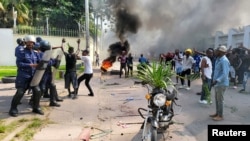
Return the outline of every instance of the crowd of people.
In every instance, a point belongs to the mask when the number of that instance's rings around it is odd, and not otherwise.
[[[187,49],[181,53],[179,49],[176,49],[174,53],[169,52],[166,54],[160,54],[160,62],[163,63],[165,59],[165,63],[171,62],[172,67],[176,74],[176,80],[177,86],[180,78],[182,84],[177,88],[185,88],[190,91],[191,84],[190,80],[185,75],[189,75],[192,73],[200,73],[202,82],[202,87],[201,92],[197,92],[197,95],[200,95],[199,103],[204,104],[212,104],[211,95],[211,88],[214,87],[216,110],[215,114],[210,115],[214,121],[218,121],[223,120],[223,109],[224,95],[227,88],[231,87],[237,90],[239,84],[243,84],[243,88],[238,91],[241,92],[246,92],[246,87],[247,81],[250,76],[250,63],[247,61],[250,61],[250,49],[245,48],[242,44],[235,48],[220,45],[216,48],[209,48],[205,51],[201,52],[195,49]],[[185,84],[184,79],[187,79],[187,87]],[[230,85],[230,81],[234,85],[232,86]]]
[[[62,40],[62,45],[57,47],[52,47],[49,41],[44,40],[40,37],[36,37],[32,35],[28,35],[23,38],[17,38],[17,46],[15,49],[15,53],[17,70],[17,74],[15,84],[16,92],[11,101],[9,115],[14,117],[18,116],[19,112],[17,106],[21,104],[21,100],[26,92],[32,93],[29,104],[32,106],[32,112],[42,115],[44,114],[40,106],[40,101],[41,97],[47,98],[51,99],[50,100],[49,106],[54,106],[58,107],[61,105],[57,102],[62,102],[63,100],[58,95],[54,79],[53,71],[55,71],[59,68],[60,64],[60,60],[58,57],[54,58],[51,56],[52,52],[52,49],[61,49],[65,56],[66,66],[66,72],[64,76],[65,84],[65,89],[68,89],[69,97],[73,94],[73,99],[77,99],[78,89],[81,82],[85,79],[85,84],[89,91],[89,96],[94,96],[94,93],[89,83],[93,75],[92,63],[91,63],[88,50],[82,50],[82,55],[80,56],[77,54],[80,52],[79,48],[80,40],[81,39],[77,40],[78,45],[78,49],[75,53],[73,47],[69,47],[67,52],[64,51],[63,43],[65,42],[65,39]],[[76,71],[76,60],[82,60],[84,67],[84,71],[82,75],[78,77]],[[72,93],[69,86],[72,84],[74,90]]]
[[[46,52],[51,50],[60,48],[65,56],[66,67],[65,76],[64,74],[65,87],[68,91],[68,97],[75,99],[77,98],[79,86],[83,80],[85,80],[85,84],[89,92],[88,96],[94,96],[94,93],[89,83],[93,76],[93,70],[91,61],[88,50],[82,50],[82,56],[78,55],[80,51],[79,46],[80,40],[77,39],[78,47],[75,53],[73,47],[69,47],[67,53],[62,46],[52,48],[49,42],[38,37],[36,38],[30,34],[23,39],[20,38],[16,40],[18,45],[15,50],[17,70],[17,75],[15,85],[17,90],[11,102],[11,106],[9,112],[11,116],[18,116],[18,111],[17,107],[21,100],[27,90],[32,90],[32,96],[29,103],[32,105],[32,112],[43,115],[44,114],[40,107],[40,99],[42,96],[49,95],[50,101],[49,106],[60,106],[59,102],[64,101],[58,97],[56,86],[53,80],[53,67],[58,68],[58,59],[49,57],[49,61],[46,61]],[[171,65],[172,69],[176,74],[176,84],[179,85],[178,88],[189,90],[191,89],[191,81],[188,76],[192,74],[199,74],[202,81],[202,86],[201,91],[196,93],[200,96],[198,102],[202,104],[212,104],[211,95],[211,89],[214,88],[216,109],[216,113],[209,116],[214,120],[217,121],[223,120],[223,109],[224,95],[231,82],[233,83],[232,88],[237,89],[239,84],[243,84],[243,88],[238,92],[245,92],[247,81],[250,76],[250,49],[246,48],[242,44],[238,47],[234,48],[221,45],[216,48],[207,48],[206,51],[200,51],[188,48],[182,51],[175,49],[174,53],[170,52],[166,54],[160,54],[160,63],[163,63]],[[131,53],[123,50],[117,58],[120,63],[120,70],[119,77],[121,78],[124,72],[125,77],[133,76],[133,57]],[[76,64],[77,60],[82,60],[84,67],[84,73],[78,77],[76,71]],[[138,61],[141,65],[149,65],[149,60],[141,54]],[[96,59],[95,64],[99,67],[99,54],[95,53]],[[34,77],[37,72],[42,77]],[[33,84],[34,81],[40,83],[36,85]],[[74,90],[71,92],[71,84]],[[46,66],[45,68],[41,68],[41,66]],[[44,65],[40,65],[42,61]]]

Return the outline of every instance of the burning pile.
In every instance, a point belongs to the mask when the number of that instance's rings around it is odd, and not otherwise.
[[[101,70],[105,72],[109,69],[108,68],[112,67],[112,65],[116,60],[117,56],[121,55],[122,51],[126,51],[127,54],[130,48],[130,46],[127,40],[123,43],[121,42],[117,42],[115,43],[110,45],[108,50],[110,55],[109,56],[108,58],[104,59],[104,61],[103,61],[101,66]]]
[[[141,25],[141,22],[139,18],[136,14],[132,13],[131,12],[127,4],[128,1],[126,0],[120,0],[116,1],[112,0],[109,0],[110,6],[112,6],[114,11],[115,15],[116,36],[118,37],[120,41],[110,45],[108,50],[110,55],[109,56],[109,57],[105,59],[102,63],[101,70],[105,72],[109,69],[108,68],[112,67],[112,65],[116,60],[117,56],[119,56],[120,55],[122,51],[126,51],[126,53],[128,53],[130,48],[129,44],[126,38],[125,39],[125,34],[128,32],[136,34],[138,30]]]

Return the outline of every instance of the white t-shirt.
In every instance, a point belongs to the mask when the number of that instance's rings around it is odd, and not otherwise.
[[[175,54],[173,59],[175,61],[175,66],[176,68],[182,67],[182,64],[183,64],[183,60],[182,60],[183,59],[183,55],[181,53],[179,53],[179,57]],[[180,58],[180,59],[179,59]]]
[[[188,70],[186,69],[191,69],[193,65],[196,61],[194,60],[192,56],[189,56],[188,59],[186,55],[184,55],[183,60],[183,66],[182,64],[183,71]]]
[[[92,74],[93,72],[91,61],[90,56],[81,56],[81,60],[83,61],[84,67],[84,73],[87,74]]]
[[[206,56],[202,57],[202,58],[200,62],[200,65],[199,65],[201,69],[201,63],[203,59],[205,59],[208,67],[204,68],[204,74],[208,79],[212,79],[212,64],[211,59]]]

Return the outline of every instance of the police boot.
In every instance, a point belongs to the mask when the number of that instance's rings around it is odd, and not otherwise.
[[[50,102],[49,106],[54,106],[58,107],[61,105],[57,103],[56,102],[56,89],[55,85],[52,85],[50,88]]]
[[[42,115],[44,115],[44,113],[41,109],[40,106],[40,102],[41,94],[42,94],[39,87],[37,86],[38,87],[34,87],[33,90],[33,98],[34,96],[33,101],[33,108],[32,112]]]
[[[33,105],[33,100],[34,102],[33,98],[34,98],[32,93],[30,100],[29,101],[29,105],[33,106],[31,105]]]
[[[20,88],[18,88],[17,91],[14,96],[11,103],[11,107],[9,111],[9,115],[14,117],[18,116],[18,111],[17,106],[20,102],[24,94],[24,89]]]
[[[48,88],[44,88],[46,89],[43,91],[43,98],[50,98],[50,94],[48,92]]]

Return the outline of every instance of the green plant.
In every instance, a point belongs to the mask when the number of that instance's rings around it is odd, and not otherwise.
[[[210,91],[207,83],[206,83],[202,85],[202,87],[204,90],[206,99],[209,104],[211,104],[211,92]]]
[[[17,67],[15,66],[0,66],[0,78],[1,78],[5,76],[16,76],[17,72]]]
[[[174,74],[175,74],[171,68],[171,65],[169,64],[166,65],[155,62],[152,62],[150,65],[146,64],[139,64],[137,67],[138,70],[137,77],[139,79],[146,83],[155,88],[161,88],[165,89],[166,88],[170,85],[173,85],[172,79],[171,79]]]
[[[0,125],[0,133],[5,133],[6,129],[6,126],[4,125]]]

